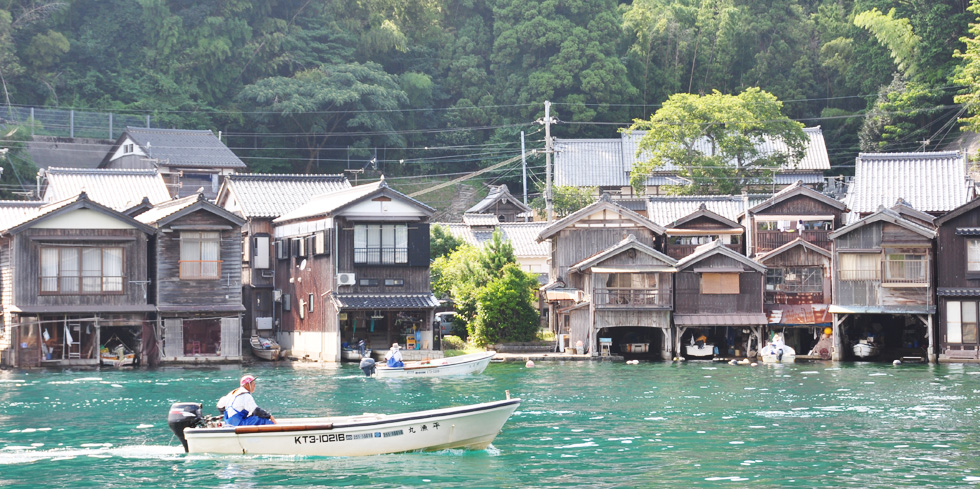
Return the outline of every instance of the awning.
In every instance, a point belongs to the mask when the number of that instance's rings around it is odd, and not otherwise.
[[[700,236],[723,235],[740,235],[744,233],[744,229],[739,228],[717,229],[691,229],[669,228],[665,230],[668,236]]]
[[[331,298],[340,309],[388,310],[396,309],[431,309],[440,305],[438,300],[433,294],[332,294]]]
[[[674,323],[678,326],[758,326],[768,324],[768,317],[763,313],[744,313],[740,314],[674,314]]]
[[[923,306],[919,305],[913,306],[901,306],[897,305],[881,306],[856,306],[830,305],[829,312],[833,314],[932,314],[936,313],[936,306]]]
[[[583,293],[581,290],[573,288],[554,288],[545,291],[545,297],[547,301],[570,300],[578,302],[582,301]]]
[[[667,266],[649,265],[639,265],[637,266],[602,267],[592,267],[591,270],[594,273],[632,273],[655,272],[677,272],[676,268]]]
[[[829,311],[829,304],[802,304],[796,305],[774,304],[767,304],[766,308],[769,314],[769,324],[774,325],[807,327],[818,326],[826,326],[831,324],[833,319],[832,315]]]
[[[693,272],[698,273],[742,273],[746,272],[744,268],[732,267],[696,267],[698,268],[693,268]]]

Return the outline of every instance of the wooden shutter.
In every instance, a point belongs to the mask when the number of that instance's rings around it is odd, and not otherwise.
[[[429,223],[417,223],[408,225],[408,266],[428,267],[430,263],[430,244]]]
[[[739,294],[739,273],[702,273],[701,282],[701,294]]]
[[[240,322],[239,318],[221,318],[221,355],[225,357],[241,357],[241,348],[242,342]]]

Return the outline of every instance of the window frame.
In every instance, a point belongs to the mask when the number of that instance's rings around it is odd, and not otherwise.
[[[38,249],[38,295],[53,296],[80,295],[125,295],[126,250],[124,246],[104,246],[90,245],[74,246],[40,245]],[[98,250],[99,263],[98,268],[98,275],[86,275],[85,251]],[[118,257],[119,275],[106,275],[106,254],[109,250],[118,252]],[[45,250],[54,251],[57,258],[56,266],[57,270],[56,275],[45,275]],[[65,251],[75,251],[75,270],[65,268]],[[91,290],[90,282],[98,278],[99,290]],[[64,284],[75,282],[75,290],[65,290]],[[57,286],[53,289],[46,288],[45,280],[50,280]],[[64,275],[68,271],[73,271],[77,275]]]
[[[774,267],[766,269],[766,292],[799,293],[823,293],[823,267],[815,266],[794,266],[792,267]],[[786,287],[787,280],[786,277],[790,273],[794,273],[802,278],[796,282],[800,285],[792,285]],[[805,284],[808,279],[816,282],[809,285]],[[785,287],[778,287],[781,285]]]
[[[214,231],[181,231],[179,236],[178,265],[178,276],[180,280],[194,281],[211,280],[220,280],[222,275],[223,260],[221,260],[221,233]],[[203,260],[205,253],[204,244],[216,242],[216,260]],[[196,253],[197,260],[190,260],[184,258],[195,251],[192,247],[197,246]],[[213,264],[214,273],[205,273],[212,268],[209,264]],[[193,273],[196,267],[198,273]]]
[[[363,224],[355,224],[354,231],[353,260],[355,265],[409,265],[409,250],[408,223],[365,223]]]

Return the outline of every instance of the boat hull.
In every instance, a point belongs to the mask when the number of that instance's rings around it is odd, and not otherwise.
[[[781,363],[785,364],[790,363],[795,363],[796,354],[793,348],[787,346],[777,347],[772,345],[768,345],[760,351],[759,355],[763,363]]]
[[[135,365],[135,354],[131,353],[124,354],[121,358],[116,354],[112,353],[102,353],[100,356],[100,362],[102,365],[121,366],[131,366]]]
[[[853,352],[856,357],[861,358],[868,358],[876,356],[878,353],[878,346],[866,343],[858,343],[853,346]]]
[[[372,350],[370,349],[365,350],[363,357],[357,350],[344,349],[346,350],[342,350],[342,361],[359,362],[363,358],[370,358],[372,354]]]
[[[258,358],[268,361],[275,361],[279,359],[281,354],[281,349],[277,342],[271,340],[271,348],[264,348],[261,344],[257,336],[253,336],[250,341],[251,348],[254,355]]]
[[[492,442],[506,421],[521,403],[520,398],[493,402],[395,415],[369,414],[348,417],[280,419],[276,425],[217,428],[186,428],[184,432],[190,453],[251,454],[325,456],[357,456],[425,450],[462,449],[482,450]]]
[[[702,346],[694,345],[685,345],[685,356],[689,359],[704,359],[713,358],[714,354],[714,344],[703,344]]]
[[[439,377],[482,373],[495,355],[495,350],[479,353],[433,360],[427,363],[417,362],[406,363],[404,367],[388,367],[381,364],[376,367],[375,377],[384,378],[411,377]]]

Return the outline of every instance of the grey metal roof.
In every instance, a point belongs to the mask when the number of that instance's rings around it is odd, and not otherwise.
[[[39,169],[46,169],[50,167],[85,168],[89,169],[97,168],[106,155],[113,147],[113,141],[100,139],[78,138],[62,138],[50,136],[34,136],[31,141],[26,142],[26,148],[32,159]]]
[[[519,257],[550,257],[551,247],[549,239],[538,243],[536,239],[539,233],[547,226],[548,222],[533,222],[521,223],[500,223],[496,226],[500,229],[504,239],[509,240],[514,248],[515,255]],[[433,223],[439,225],[467,243],[476,246],[482,246],[492,239],[492,230],[475,230],[468,225],[457,223]]]
[[[406,200],[416,205],[430,214],[435,210],[423,203],[394,190],[389,187],[383,178],[377,182],[357,186],[331,192],[313,197],[306,203],[274,220],[274,222],[279,223],[295,220],[326,216],[373,194],[385,194]]]
[[[845,199],[847,206],[855,213],[866,213],[875,212],[879,206],[891,206],[900,198],[905,200],[918,210],[932,213],[950,211],[969,201],[972,196],[969,190],[966,156],[959,152],[925,152],[921,153],[888,153],[860,154],[856,159],[855,176]]]
[[[502,185],[490,186],[490,190],[487,196],[464,213],[483,213],[492,208],[493,204],[499,201],[505,201],[510,203],[521,209],[524,212],[532,212],[532,209],[510,193],[507,185],[503,184]]]
[[[629,185],[629,173],[638,161],[647,157],[637,157],[638,143],[645,131],[622,132],[620,138],[600,139],[556,139],[554,144],[555,158],[555,184],[567,186],[617,186],[624,187]],[[821,127],[804,128],[808,138],[806,152],[801,160],[784,165],[775,178],[777,184],[787,184],[803,179],[805,183],[819,183],[823,181],[822,171],[830,169],[830,164]],[[672,164],[666,164],[649,177],[646,185],[682,185],[684,181],[673,175],[677,170]],[[761,152],[766,153],[785,149],[783,142],[766,139],[757,146]],[[706,142],[698,142],[704,151],[708,149]],[[782,172],[792,176],[780,176]]]
[[[341,294],[331,293],[331,298],[339,308],[348,309],[374,309],[378,310],[395,309],[430,309],[439,306],[439,300],[431,293],[425,294]]]
[[[77,195],[83,190],[91,200],[119,211],[128,209],[138,204],[146,197],[153,205],[171,200],[171,196],[164,180],[157,170],[133,169],[128,170],[114,169],[79,169],[54,167],[45,171],[43,176],[46,186],[43,199],[48,202],[57,202]]]
[[[240,217],[208,201],[202,192],[193,195],[159,204],[136,216],[135,219],[146,224],[161,225],[165,225],[167,221],[172,220],[167,218],[173,215],[173,219],[180,217],[174,215],[180,213],[186,209],[188,214],[202,209],[206,211],[219,216],[229,221],[238,226],[244,225],[244,220]]]
[[[698,211],[702,203],[710,211],[737,223],[739,216],[745,211],[743,197],[739,195],[694,195],[692,196],[649,196],[647,203],[647,214],[651,220],[662,226],[665,226],[691,214]],[[763,194],[750,194],[748,204],[750,208],[756,206],[772,196]]]
[[[167,166],[176,167],[209,168],[213,169],[222,168],[245,169],[246,165],[209,130],[168,129],[128,127],[117,141],[117,146],[129,136],[151,158],[166,161]]]
[[[229,193],[234,197],[246,218],[276,218],[292,211],[308,202],[315,196],[350,188],[350,183],[344,175],[336,174],[322,175],[274,174],[235,174],[226,176],[224,186],[219,196],[219,202]]]

